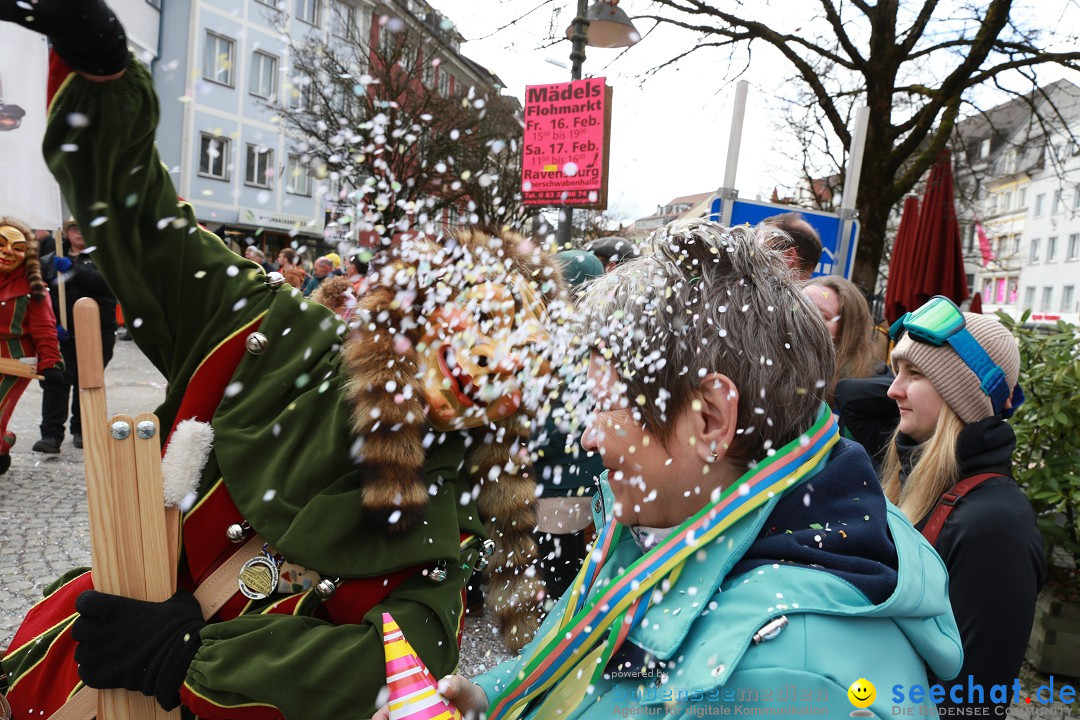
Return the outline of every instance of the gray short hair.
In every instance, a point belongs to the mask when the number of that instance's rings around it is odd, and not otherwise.
[[[626,394],[637,419],[662,443],[669,439],[675,421],[705,376],[718,371],[731,378],[739,392],[738,434],[727,458],[750,463],[763,459],[769,450],[788,443],[810,427],[817,416],[834,363],[831,338],[819,312],[805,297],[780,252],[763,246],[754,230],[745,226],[729,228],[704,220],[679,220],[655,232],[643,257],[628,261],[590,284],[580,305],[590,342],[601,345],[626,387]]]

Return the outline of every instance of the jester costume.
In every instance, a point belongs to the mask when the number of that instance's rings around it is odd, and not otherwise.
[[[189,419],[211,424],[214,445],[184,512],[178,586],[193,591],[256,532],[267,541],[259,554],[282,569],[276,592],[257,599],[238,592],[205,624],[183,591],[167,603],[117,604],[118,599],[93,592],[89,570],[73,571],[48,589],[46,599],[31,610],[2,663],[15,716],[49,716],[84,684],[140,690],[170,708],[179,702],[185,718],[358,718],[371,716],[385,679],[382,616],[389,611],[435,676],[453,671],[457,662],[466,581],[494,545],[489,592],[502,601],[501,625],[519,644],[529,637],[530,562],[533,488],[519,444],[529,433],[519,414],[502,422],[451,430],[428,424],[415,347],[420,326],[395,283],[416,276],[407,261],[394,262],[356,308],[365,320],[352,333],[327,309],[306,301],[283,280],[240,258],[198,225],[192,208],[178,198],[153,144],[159,109],[149,75],[135,60],[125,60],[126,75],[100,84],[69,73],[52,102],[43,152],[127,316],[135,342],[168,380],[167,396],[157,413],[166,429]],[[493,248],[525,278],[539,278],[542,263],[515,252],[519,239],[465,232],[456,237],[457,248]],[[67,48],[78,69],[98,74],[116,67],[97,66]],[[453,264],[458,257],[428,255],[426,265]],[[537,290],[547,302],[559,289],[554,280]],[[54,22],[62,23],[68,9],[61,5]],[[509,597],[527,601],[514,609]]]
[[[37,243],[30,229],[21,222],[12,218],[0,217],[0,357],[13,359],[36,358],[37,373],[59,374],[63,366],[58,344],[55,318],[38,262]],[[8,424],[17,403],[29,383],[29,378],[0,374],[0,475],[10,467],[10,451],[15,442],[15,434],[8,431]]]

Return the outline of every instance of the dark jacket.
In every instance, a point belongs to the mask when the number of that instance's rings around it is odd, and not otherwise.
[[[899,421],[899,410],[895,401],[886,395],[895,376],[884,364],[879,373],[871,377],[845,379],[838,382],[835,389],[835,410],[839,415],[842,435],[861,444],[870,456],[876,468],[880,468],[884,452]]]
[[[68,256],[72,263],[72,267],[63,274],[65,284],[67,331],[70,336],[74,336],[73,319],[74,303],[79,299],[85,297],[95,300],[98,304],[100,313],[102,334],[114,334],[117,328],[116,315],[117,299],[101,274],[93,258],[93,254],[85,251],[73,256]],[[55,253],[42,256],[43,277],[49,285],[54,313],[59,324],[61,318],[60,307],[60,295],[58,289],[59,278],[54,266]]]
[[[326,278],[332,277],[332,274],[328,274],[324,277],[320,278],[313,274],[309,274],[302,290],[303,296],[308,297],[317,289]]]
[[[593,494],[597,479],[604,470],[600,454],[586,452],[577,440],[563,430],[553,415],[547,421],[537,437],[542,451],[534,463],[534,473],[541,492],[541,497],[573,497]]]
[[[1011,427],[998,415],[967,426],[959,435],[957,450],[961,479],[984,473],[999,473],[1003,476],[986,480],[959,501],[943,526],[935,545],[950,574],[949,593],[964,648],[964,664],[954,683],[967,684],[967,675],[984,688],[983,707],[992,707],[988,692],[993,684],[1011,684],[1019,672],[1032,625],[1037,594],[1046,580],[1046,561],[1031,505],[1010,475],[1015,436]],[[897,449],[909,451],[914,447],[909,437],[900,434]],[[916,526],[921,530],[927,521],[926,517]],[[947,697],[944,706],[953,705]]]

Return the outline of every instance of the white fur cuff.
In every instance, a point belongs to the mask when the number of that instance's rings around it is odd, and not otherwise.
[[[194,502],[202,471],[208,460],[213,444],[214,433],[210,424],[193,420],[181,421],[171,435],[162,462],[165,506],[174,506],[186,511]]]

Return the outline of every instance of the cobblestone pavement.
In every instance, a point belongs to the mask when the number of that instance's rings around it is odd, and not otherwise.
[[[19,402],[9,426],[17,435],[9,471],[0,478],[0,649],[7,646],[26,611],[40,598],[43,588],[64,572],[74,567],[88,565],[90,557],[89,534],[83,467],[83,451],[74,447],[69,436],[65,437],[60,454],[52,455],[32,452],[31,447],[39,438],[42,393],[38,383],[32,381]],[[164,379],[132,343],[117,341],[113,361],[106,369],[107,398],[110,414],[153,411],[164,397]]]

